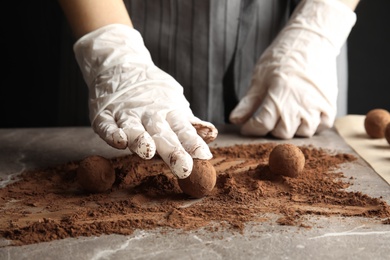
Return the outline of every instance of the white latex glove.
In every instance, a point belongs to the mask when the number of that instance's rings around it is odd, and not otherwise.
[[[211,159],[212,155],[206,142],[214,140],[217,135],[217,129],[210,123],[201,120],[194,116],[184,95],[182,86],[169,75],[155,66],[139,32],[132,28],[124,25],[114,24],[99,29],[84,36],[75,43],[74,50],[78,63],[89,89],[89,106],[91,123],[95,132],[110,145],[119,149],[129,148],[131,152],[138,154],[142,159],[151,159],[157,152],[178,178],[185,178],[190,175],[193,165],[193,158],[206,159]]]
[[[256,65],[249,90],[230,115],[230,121],[235,124],[242,124],[241,133],[245,135],[252,135],[263,136],[269,133],[278,138],[289,139],[295,135],[309,137],[324,129],[332,127],[336,116],[336,107],[338,90],[337,81],[336,58],[356,21],[356,14],[345,5],[337,0],[302,0],[297,7],[289,21],[274,41],[262,55]]]

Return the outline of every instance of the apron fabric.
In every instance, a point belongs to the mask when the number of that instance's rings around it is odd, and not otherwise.
[[[142,35],[156,65],[171,75],[183,86],[185,95],[195,115],[202,119],[217,124],[226,123],[230,112],[245,93],[250,84],[252,71],[259,57],[270,44],[284,25],[297,1],[281,0],[141,0],[124,0],[125,4],[135,27]],[[346,61],[341,64],[344,71],[339,73],[342,81],[345,81]]]
[[[269,45],[286,22],[297,1],[293,0],[123,0],[135,27],[142,35],[156,65],[171,75],[183,86],[185,95],[188,100],[195,115],[200,118],[216,124],[226,123],[230,112],[245,93],[249,86],[253,68],[261,54]],[[59,125],[75,125],[88,124],[87,89],[72,52],[73,39],[66,24],[64,24],[61,52],[61,69],[59,95]],[[338,115],[346,115],[347,85],[347,51],[345,45],[338,59],[339,91]]]
[[[287,10],[286,0],[236,1],[238,0],[176,0],[162,1],[148,0],[124,0],[135,28],[140,31],[156,65],[171,75],[183,86],[185,95],[190,104],[194,114],[202,119],[218,124],[226,122],[227,115],[237,102],[249,85],[252,70],[257,59],[264,50],[268,46],[287,18]]]

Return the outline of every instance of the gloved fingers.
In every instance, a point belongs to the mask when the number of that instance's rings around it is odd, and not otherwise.
[[[261,99],[258,95],[254,94],[248,94],[242,98],[236,107],[231,112],[228,120],[234,124],[242,124],[246,122],[253,114],[257,110],[261,103]]]
[[[195,129],[197,133],[206,143],[210,143],[215,140],[218,134],[218,130],[217,129],[212,123],[205,121],[202,120],[196,117],[192,117],[190,120],[190,121],[192,125]]]
[[[289,139],[293,138],[297,130],[301,123],[301,119],[299,114],[298,111],[290,111],[287,113],[283,114],[283,115],[278,122],[275,127],[271,132],[271,134],[275,137],[282,139]]]
[[[329,112],[327,113],[322,112],[320,116],[320,122],[316,131],[316,133],[318,133],[326,129],[333,127],[336,116],[336,114],[335,110],[333,111],[330,109],[328,109]],[[330,112],[331,110],[333,112]]]
[[[166,119],[172,130],[176,134],[184,149],[194,158],[207,160],[213,158],[209,148],[207,144],[198,134],[196,130],[183,114],[179,111],[172,111],[167,114]]]
[[[145,159],[152,159],[156,152],[156,146],[154,141],[150,135],[145,129],[141,121],[137,116],[127,112],[125,112],[118,115],[118,120],[117,122],[125,134],[127,138],[127,146],[129,150],[137,154],[140,158]]]
[[[278,108],[272,98],[268,95],[265,99],[259,110],[255,114],[255,115],[248,120],[241,128],[241,132],[243,135],[247,135],[264,136],[274,129],[275,125],[278,123],[280,116]]]
[[[94,131],[107,143],[113,147],[119,149],[126,149],[128,141],[126,134],[121,130],[123,129],[118,128],[117,124],[113,116],[110,111],[105,110],[97,116],[95,120],[92,124]]]
[[[232,111],[229,116],[229,121],[234,124],[242,124],[248,121],[259,108],[267,94],[268,88],[265,83],[265,76],[266,70],[262,64],[258,64],[255,68],[254,72],[252,76],[251,85],[246,94],[240,101],[236,107]]]
[[[319,111],[315,110],[310,110],[312,111],[304,111],[302,116],[301,123],[296,132],[297,137],[298,136],[305,137],[312,137],[316,132],[319,126],[320,122],[321,113]]]
[[[135,153],[140,157],[143,159],[147,160],[153,158],[156,152],[156,147],[155,143],[153,139],[149,134],[149,133],[145,131],[143,127],[140,127],[139,125],[135,125],[131,127],[123,128],[123,130],[127,137],[129,141],[128,142],[128,146],[129,150]]]
[[[181,144],[175,132],[171,128],[167,121],[161,116],[157,112],[153,115],[145,115],[143,119],[143,123],[147,131],[151,136],[155,142],[157,151],[160,156],[163,160],[168,166],[172,172],[177,178],[182,179],[187,177],[191,174],[193,165],[193,160],[190,154],[187,153]]]

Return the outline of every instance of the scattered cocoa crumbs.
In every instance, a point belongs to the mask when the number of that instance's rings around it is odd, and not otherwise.
[[[384,224],[390,224],[390,218],[388,218],[384,220],[381,222]]]
[[[340,170],[340,165],[353,162],[357,158],[348,154],[335,154],[313,147],[300,147],[305,156],[306,163],[303,173],[295,178],[273,175],[268,168],[268,156],[275,143],[240,145],[211,149],[214,157],[211,161],[217,172],[217,181],[212,193],[202,199],[194,199],[182,193],[177,181],[160,158],[156,157],[148,161],[144,161],[133,155],[110,159],[115,169],[116,180],[111,190],[97,194],[84,193],[75,180],[79,162],[70,162],[56,167],[26,171],[21,176],[21,180],[0,189],[0,235],[12,241],[13,245],[23,245],[72,237],[87,236],[98,236],[104,234],[131,234],[137,229],[145,229],[169,228],[180,229],[184,232],[202,228],[214,233],[224,228],[242,233],[247,222],[274,221],[266,217],[273,213],[280,216],[276,222],[281,225],[290,225],[311,228],[305,221],[305,216],[314,215],[360,216],[369,218],[386,219],[382,224],[389,224],[390,208],[388,204],[379,198],[373,198],[359,192],[345,191],[350,185]]]

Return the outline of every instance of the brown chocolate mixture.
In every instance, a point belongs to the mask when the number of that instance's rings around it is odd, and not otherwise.
[[[213,157],[212,162],[217,172],[217,183],[211,194],[203,199],[195,200],[182,193],[176,180],[159,157],[145,162],[133,155],[110,159],[116,171],[116,180],[111,191],[98,194],[86,194],[76,183],[76,172],[79,162],[72,162],[56,167],[25,172],[21,176],[21,180],[0,189],[0,235],[18,245],[29,244],[71,237],[88,236],[98,236],[104,234],[120,234],[129,235],[137,229],[152,230],[163,230],[167,228],[180,229],[185,232],[202,228],[212,232],[224,229],[233,232],[243,232],[246,223],[273,221],[269,216],[275,214],[279,217],[276,222],[281,225],[292,225],[310,228],[309,224],[305,222],[305,216],[316,215],[359,216],[381,220],[387,225],[390,215],[390,206],[379,198],[373,198],[359,192],[351,192],[345,190],[350,184],[340,171],[340,165],[351,163],[357,158],[348,154],[336,154],[313,147],[301,147],[306,159],[305,169],[299,177],[293,178],[272,175],[268,167],[268,156],[275,144],[264,144],[238,145],[232,147],[212,148]]]

